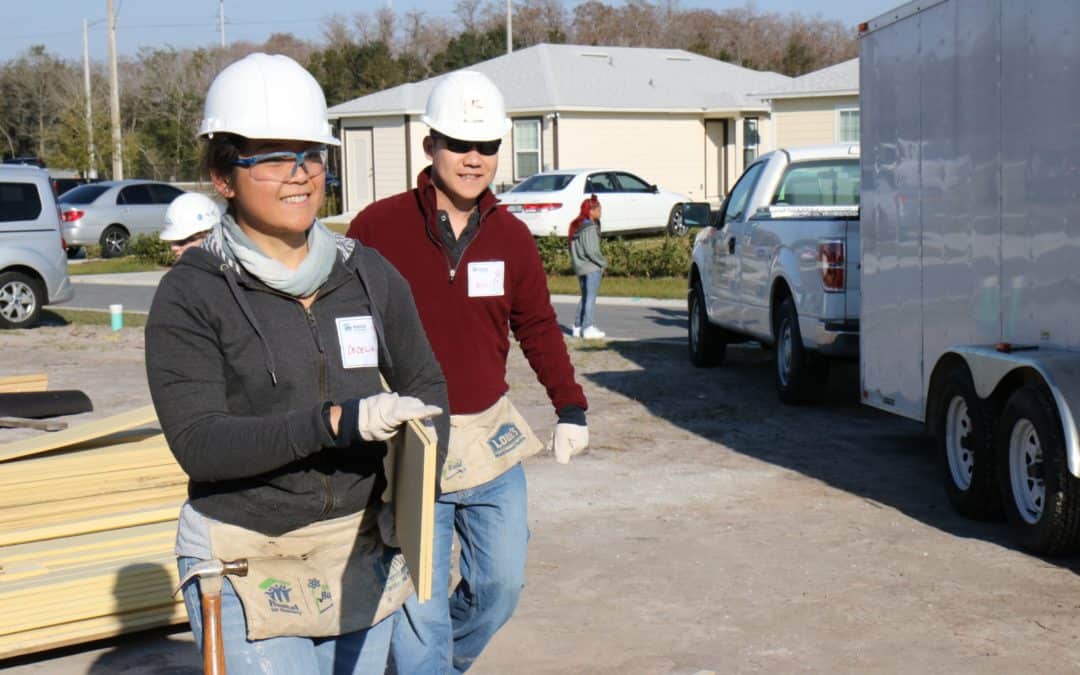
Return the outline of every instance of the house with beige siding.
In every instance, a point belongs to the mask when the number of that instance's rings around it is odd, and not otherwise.
[[[719,202],[753,156],[776,146],[768,101],[749,92],[781,91],[794,80],[778,73],[755,71],[681,50],[541,44],[471,66],[491,78],[502,91],[513,126],[502,145],[494,188],[500,191],[541,170],[607,166],[628,170],[668,190],[684,193],[694,200]],[[351,215],[373,201],[414,187],[417,173],[428,164],[421,145],[429,129],[420,120],[429,94],[439,77],[391,88],[333,106],[328,110],[342,143],[340,155],[344,212]]]
[[[754,94],[769,104],[776,147],[794,147],[859,141],[859,62],[855,58],[793,79],[783,87],[759,92]]]

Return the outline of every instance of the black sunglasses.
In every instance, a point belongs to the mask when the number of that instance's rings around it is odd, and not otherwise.
[[[433,139],[443,139],[447,149],[451,152],[458,154],[466,154],[474,149],[480,154],[484,156],[492,156],[498,153],[501,143],[501,139],[490,141],[467,141],[449,137],[438,132],[432,131],[431,135]]]

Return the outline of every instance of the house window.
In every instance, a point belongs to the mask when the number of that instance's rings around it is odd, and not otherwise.
[[[858,143],[860,140],[860,117],[859,109],[841,109],[837,110],[837,142],[842,143]]]
[[[749,166],[756,158],[758,154],[759,136],[758,125],[759,121],[758,118],[745,118],[743,121],[743,166]]]
[[[541,161],[541,119],[515,119],[513,123],[514,171],[514,181],[520,181],[539,172]]]

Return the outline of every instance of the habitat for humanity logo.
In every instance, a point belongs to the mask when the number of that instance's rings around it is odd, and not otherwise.
[[[300,614],[302,610],[297,604],[292,602],[291,597],[292,590],[291,585],[287,582],[272,578],[266,578],[258,587],[266,593],[271,611],[276,612],[282,612],[294,614]]]
[[[500,457],[514,449],[524,441],[524,435],[516,425],[512,423],[505,423],[498,428],[494,436],[488,439],[487,443],[496,457]]]
[[[329,586],[317,578],[309,578],[308,583],[309,591],[320,614],[334,607]]]

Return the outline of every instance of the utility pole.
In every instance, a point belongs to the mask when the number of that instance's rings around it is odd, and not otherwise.
[[[219,18],[220,40],[220,45],[223,50],[226,46],[225,29],[224,6],[224,0],[219,0]]]
[[[512,0],[506,0],[506,39],[507,55],[511,54],[513,49],[512,44]]]
[[[122,147],[120,120],[119,95],[116,49],[115,22],[113,0],[106,0],[107,8],[109,65],[110,73],[110,105],[113,149],[112,166],[114,180],[123,180]]]
[[[88,168],[85,174],[86,178],[97,179],[96,162],[96,155],[93,135],[91,89],[88,41],[88,22],[84,17],[83,24],[83,56],[84,86],[86,101],[85,110],[88,139]]]

